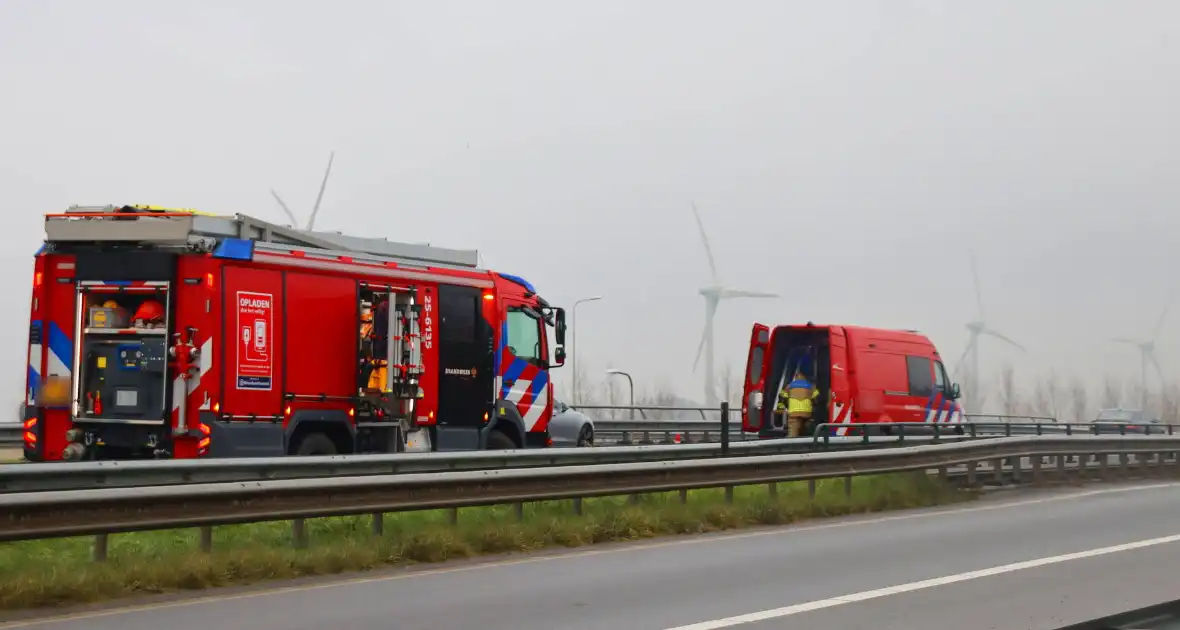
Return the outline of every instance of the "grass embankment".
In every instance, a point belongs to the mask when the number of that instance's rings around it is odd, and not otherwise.
[[[384,537],[373,537],[369,517],[326,518],[307,521],[310,543],[308,549],[293,549],[290,522],[218,527],[214,531],[212,554],[199,553],[197,529],[112,535],[106,563],[91,562],[92,537],[0,544],[0,609],[12,609],[87,602],[130,595],[210,587],[423,562],[436,562],[472,556],[641,539],[665,535],[702,533],[755,525],[783,524],[810,518],[918,507],[969,499],[974,495],[947,487],[929,476],[913,474],[855,478],[852,496],[846,499],[842,479],[818,481],[815,501],[809,500],[806,482],[778,484],[777,499],[771,499],[765,486],[738,487],[732,503],[725,503],[723,489],[691,491],[683,506],[676,492],[644,495],[633,506],[624,496],[585,500],[582,516],[574,515],[569,500],[525,505],[524,519],[518,522],[512,506],[462,509],[457,526],[450,523],[448,511],[387,514]]]
[[[23,449],[7,447],[0,447],[0,464],[15,463],[20,463],[24,461]]]

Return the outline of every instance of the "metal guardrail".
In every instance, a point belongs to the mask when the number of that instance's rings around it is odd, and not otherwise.
[[[9,426],[0,425],[0,445],[5,445],[10,444],[18,446],[22,445],[22,427],[18,424],[13,424]]]
[[[979,483],[977,472],[980,462],[990,462],[999,476],[1007,459],[1015,462],[1019,471],[1025,458],[1030,458],[1034,482],[1041,476],[1040,459],[1055,456],[1060,474],[1066,474],[1065,456],[1096,457],[1103,473],[1109,473],[1109,456],[1119,456],[1119,468],[1127,470],[1132,458],[1143,472],[1175,472],[1180,436],[1082,437],[1060,436],[1028,436],[877,450],[548,467],[276,480],[172,486],[15,493],[0,495],[0,542],[95,534],[95,560],[105,560],[109,534],[142,530],[200,527],[202,551],[212,548],[212,526],[265,521],[291,520],[295,545],[307,545],[306,518],[372,514],[375,534],[382,533],[383,513],[416,510],[516,503],[518,518],[523,516],[523,502],[574,499],[574,511],[582,512],[581,498],[679,490],[684,501],[688,489],[724,487],[730,501],[735,486],[842,477],[850,496],[853,476],[937,470],[944,478],[952,467],[965,467],[968,486]],[[1085,475],[1088,464],[1075,470]]]
[[[82,489],[101,487],[132,487],[346,476],[379,475],[597,464],[800,453],[829,450],[886,448],[904,444],[897,437],[875,436],[867,439],[860,437],[836,438],[823,442],[802,438],[752,441],[730,445],[726,452],[719,444],[706,443],[673,445],[532,449],[504,451],[480,451],[320,456],[78,462],[0,465],[0,493]],[[971,436],[910,436],[905,443],[931,443],[970,440]]]

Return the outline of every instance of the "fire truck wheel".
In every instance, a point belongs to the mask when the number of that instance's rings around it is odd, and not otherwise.
[[[509,450],[517,448],[514,441],[507,435],[501,431],[493,430],[488,434],[487,441],[487,450]]]
[[[589,426],[583,426],[579,433],[576,446],[583,447],[593,446],[593,442],[594,438],[593,433],[593,428]]]
[[[333,455],[337,453],[336,447],[332,440],[327,436],[321,433],[309,433],[302,438],[297,449],[297,455]]]

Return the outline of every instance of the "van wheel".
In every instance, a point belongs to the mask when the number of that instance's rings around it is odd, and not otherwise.
[[[588,425],[581,427],[577,441],[575,446],[584,447],[593,446],[594,442],[593,428]]]
[[[301,440],[297,449],[296,454],[301,456],[320,455],[334,455],[338,453],[334,442],[327,436],[321,433],[311,433],[304,436]]]
[[[511,438],[503,432],[494,430],[488,434],[486,448],[488,450],[511,450],[517,447]]]

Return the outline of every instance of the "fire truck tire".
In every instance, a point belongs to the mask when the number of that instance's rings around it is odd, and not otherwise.
[[[333,455],[337,454],[337,449],[333,441],[327,436],[321,433],[308,433],[302,437],[295,454],[303,456],[308,455]]]
[[[488,432],[486,450],[509,450],[517,448],[513,440],[507,435],[501,431],[493,430]]]

